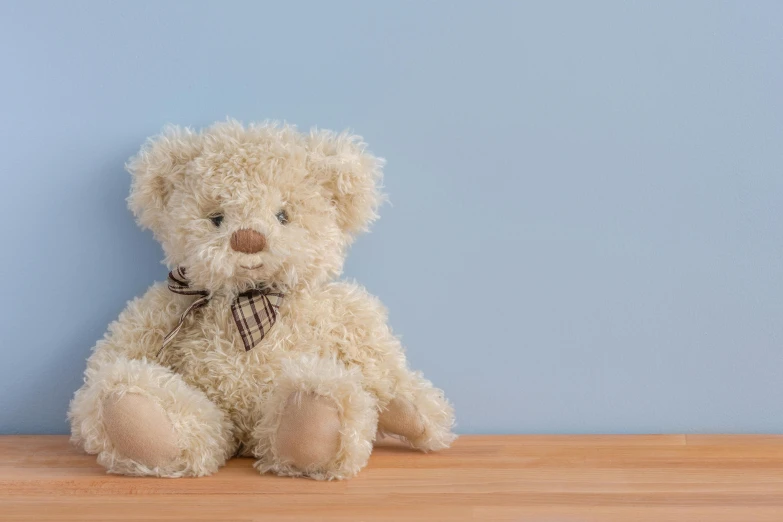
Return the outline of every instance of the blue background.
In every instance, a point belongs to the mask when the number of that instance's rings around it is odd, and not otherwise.
[[[199,127],[230,116],[244,121],[281,119],[301,126],[356,130],[387,163],[386,186],[391,198],[377,227],[354,246],[346,270],[384,300],[413,364],[444,389],[456,405],[460,433],[619,432],[783,432],[783,5],[779,2],[480,2],[326,3],[239,2],[4,2],[0,8],[0,198],[2,298],[0,302],[0,433],[65,433],[67,404],[80,383],[88,351],[129,300],[166,275],[161,252],[149,233],[138,229],[124,203],[130,181],[122,166],[144,140],[170,122]]]

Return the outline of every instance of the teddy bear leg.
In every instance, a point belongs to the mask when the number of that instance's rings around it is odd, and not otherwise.
[[[366,464],[370,455],[377,425],[377,402],[361,385],[361,376],[357,370],[349,370],[337,360],[311,357],[285,361],[281,373],[275,381],[274,390],[262,406],[261,419],[254,431],[254,437],[257,442],[254,453],[258,460],[255,466],[262,472],[271,472],[288,476],[306,476],[321,480],[341,479],[353,476]]]
[[[69,416],[72,427],[72,441],[89,453],[98,455],[98,462],[111,473],[130,475],[172,477],[208,475],[216,471],[232,453],[235,445],[230,422],[225,414],[199,390],[187,384],[179,375],[156,363],[145,360],[132,360],[120,357],[89,373],[85,384],[76,394],[71,404]]]
[[[432,383],[424,378],[418,373],[407,371],[397,383],[394,398],[381,407],[378,426],[380,435],[390,435],[400,437],[413,447],[422,451],[435,451],[449,447],[456,437],[452,430],[454,423],[453,407],[446,399],[442,391],[433,387]]]

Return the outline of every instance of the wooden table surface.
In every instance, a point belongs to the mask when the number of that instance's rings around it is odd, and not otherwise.
[[[336,483],[258,475],[249,459],[234,459],[215,476],[195,479],[138,478],[106,475],[92,457],[70,447],[65,436],[0,436],[0,520],[276,520],[342,520],[434,521],[438,520],[629,521],[740,521],[744,522],[783,521],[783,436],[646,435],[642,436],[462,436],[448,452],[424,455],[396,446],[376,448],[368,467],[357,478]]]

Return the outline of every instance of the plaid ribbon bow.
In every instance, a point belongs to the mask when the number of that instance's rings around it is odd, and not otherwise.
[[[279,308],[285,295],[274,291],[270,287],[262,286],[239,294],[231,306],[232,315],[246,350],[250,350],[257,345],[276,322]],[[212,296],[207,290],[191,288],[184,266],[168,273],[168,289],[177,294],[199,296],[183,313],[176,327],[169,332],[164,339],[157,356],[170,344],[181,329],[187,316],[193,311],[208,303]]]

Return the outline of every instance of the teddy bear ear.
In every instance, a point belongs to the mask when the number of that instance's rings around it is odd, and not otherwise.
[[[161,134],[149,139],[137,154],[125,166],[132,176],[132,184],[128,204],[141,226],[150,229],[154,232],[158,231],[166,210],[168,201],[176,181],[184,176],[187,164],[201,152],[202,135],[187,128],[176,126],[167,126]]]
[[[383,159],[377,158],[367,151],[367,146],[360,137],[345,133],[338,134],[331,131],[313,130],[308,137],[308,170],[318,181],[332,201],[337,211],[339,224],[343,231],[351,235],[365,230],[378,217],[377,210],[383,199],[381,188]]]

